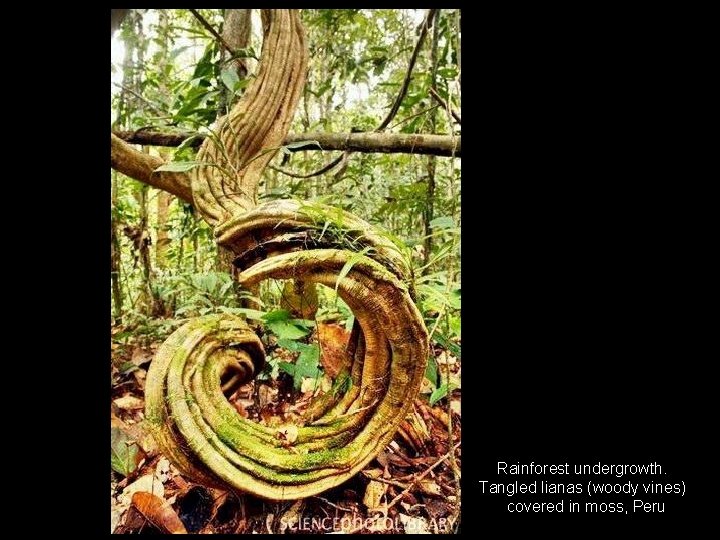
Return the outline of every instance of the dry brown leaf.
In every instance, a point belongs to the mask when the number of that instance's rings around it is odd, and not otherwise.
[[[139,347],[136,347],[133,351],[130,361],[135,365],[139,367],[140,366],[151,361],[152,359],[152,354],[151,354]]]
[[[114,400],[113,401],[114,404],[121,409],[128,410],[133,410],[140,409],[144,408],[144,401],[137,397],[130,394],[127,394],[122,397]]]
[[[347,354],[346,349],[351,334],[344,327],[337,324],[333,324],[317,323],[318,336],[318,340],[321,350],[320,361],[325,371],[331,378],[335,378],[340,372],[343,366],[349,365],[350,360]]]
[[[417,485],[423,493],[430,495],[437,496],[443,496],[443,493],[439,485],[435,481],[427,479],[423,479],[417,483]]]
[[[261,384],[258,389],[259,406],[261,409],[274,401],[278,393],[278,389],[265,384]]]
[[[382,504],[382,499],[386,492],[388,485],[385,483],[376,481],[371,479],[367,485],[363,499],[363,503],[369,511],[384,511]],[[365,475],[371,478],[378,478],[382,477],[383,471],[379,469],[372,469],[363,472]]]
[[[132,372],[132,374],[136,381],[140,390],[144,390],[147,373],[145,369],[138,368]]]
[[[154,525],[165,532],[173,534],[187,534],[187,530],[178,516],[169,504],[158,496],[145,492],[136,492],[132,498],[132,505],[149,521]]]

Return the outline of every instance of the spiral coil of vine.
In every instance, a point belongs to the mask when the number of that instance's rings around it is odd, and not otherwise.
[[[146,384],[146,419],[161,450],[183,473],[209,485],[229,486],[272,500],[306,498],[338,485],[359,472],[389,443],[420,389],[428,354],[428,336],[422,317],[412,299],[410,271],[401,249],[371,225],[345,211],[325,205],[285,200],[254,206],[257,181],[269,159],[286,134],[305,79],[307,53],[298,12],[291,10],[264,10],[265,38],[259,74],[219,130],[219,138],[206,140],[198,156],[223,165],[198,167],[192,183],[194,202],[207,221],[215,226],[215,241],[234,252],[239,282],[249,288],[266,279],[293,279],[333,287],[354,313],[358,329],[344,371],[348,382],[316,398],[294,428],[292,440],[282,436],[289,426],[272,427],[241,417],[225,396],[228,392],[251,380],[260,370],[266,357],[261,341],[240,316],[209,315],[192,320],[172,334],[159,349],[149,369]],[[223,172],[231,167],[233,176]]]

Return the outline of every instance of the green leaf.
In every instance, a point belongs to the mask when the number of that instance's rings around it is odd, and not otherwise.
[[[281,309],[269,312],[262,317],[264,321],[272,332],[281,340],[285,339],[294,340],[304,337],[309,333],[307,327],[315,325],[313,321],[308,321],[300,319],[290,319],[290,314],[288,310]]]
[[[430,356],[426,367],[425,376],[431,383],[433,387],[437,388],[438,382],[438,366],[436,361],[434,357]]]
[[[307,335],[309,331],[294,324],[288,321],[275,321],[273,322],[267,323],[268,328],[280,339],[286,339],[295,340],[303,337]]]
[[[128,476],[135,471],[142,457],[139,447],[136,442],[131,440],[127,434],[119,428],[115,427],[111,427],[111,468],[124,476]]]
[[[283,348],[293,352],[300,352],[304,347],[308,347],[310,345],[305,344],[289,339],[278,339],[277,345]]]
[[[279,369],[292,376],[294,376],[295,372],[295,364],[289,363],[290,362],[281,361],[278,365]]]
[[[237,86],[240,80],[235,69],[229,68],[222,71],[221,75],[221,79],[223,83],[231,92],[235,92]]]
[[[274,310],[267,313],[263,315],[262,319],[267,323],[278,321],[286,321],[290,319],[290,311],[282,309],[277,309],[279,310]]]
[[[444,383],[434,391],[432,393],[429,400],[429,404],[432,406],[440,400],[447,396],[449,392],[456,388],[456,385]]]
[[[451,316],[449,320],[449,326],[451,331],[455,337],[460,338],[461,336],[461,317],[453,317]],[[459,354],[454,355],[459,357]]]
[[[443,217],[438,217],[430,221],[430,228],[451,228],[455,226],[453,218],[449,216],[441,216]]]
[[[302,383],[303,376],[316,379],[320,375],[319,364],[319,348],[317,344],[307,346],[307,347],[302,350],[295,364],[294,383],[294,389],[299,390]]]
[[[189,161],[183,162],[177,161],[173,161],[163,164],[154,171],[156,172],[166,171],[169,172],[186,172],[190,170],[196,166],[202,164],[202,162],[194,161]]]
[[[308,345],[285,339],[279,339],[277,345],[291,351],[300,353],[294,364],[287,362],[279,362],[279,368],[293,377],[293,385],[295,390],[299,390],[301,386],[303,378],[312,378],[316,379],[320,376],[319,357],[319,348],[317,344]]]
[[[449,339],[443,334],[437,331],[433,335],[433,340],[439,345],[447,350],[452,354],[458,358],[461,358],[461,346],[455,343]]]
[[[359,252],[353,253],[343,267],[338,275],[335,286],[335,293],[337,294],[339,284],[347,275],[352,268],[358,261],[362,257],[369,252],[371,248],[369,245]]]

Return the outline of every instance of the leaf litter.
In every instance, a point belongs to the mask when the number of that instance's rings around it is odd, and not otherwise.
[[[393,440],[362,472],[343,484],[320,495],[299,501],[271,502],[241,493],[204,487],[183,476],[165,457],[158,455],[154,443],[144,429],[144,386],[147,364],[161,341],[138,346],[113,344],[111,436],[111,531],[117,533],[203,533],[212,534],[323,533],[336,534],[359,533],[405,533],[428,534],[454,532],[459,520],[458,479],[454,471],[461,461],[460,384],[460,360],[448,350],[436,346],[433,354],[437,365],[437,383],[449,383],[447,391],[431,406],[428,399],[437,388],[426,378],[423,389]],[[342,325],[320,323],[307,339],[308,345],[286,349],[274,343],[276,356],[291,364],[306,350],[301,378],[296,382],[292,374],[280,371],[276,378],[251,381],[229,398],[240,414],[252,420],[275,428],[279,439],[289,445],[294,441],[305,410],[313,397],[332,388],[332,380],[348,361],[346,350],[349,333]],[[121,365],[132,365],[133,369],[122,372]],[[452,444],[447,434],[452,426]]]

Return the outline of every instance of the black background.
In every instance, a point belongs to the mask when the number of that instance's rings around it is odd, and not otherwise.
[[[657,531],[694,526],[701,514],[696,499],[704,481],[692,480],[703,467],[696,433],[704,431],[697,382],[705,356],[699,344],[707,324],[700,308],[707,293],[696,243],[702,212],[695,188],[687,179],[697,173],[693,143],[688,137],[688,100],[680,91],[687,83],[685,57],[677,52],[684,38],[669,30],[657,13],[568,14],[543,11],[486,14],[478,19],[463,15],[464,90],[463,245],[463,531],[481,530],[490,524],[534,530],[586,532]],[[498,477],[497,461],[513,463],[628,464],[661,463],[665,476],[595,477],[611,483],[642,482],[685,483],[687,495],[640,496],[646,502],[665,502],[664,514],[633,513],[632,497],[483,495],[479,482],[583,482],[593,478],[569,476]],[[629,514],[572,514],[558,514],[509,514],[508,502],[559,501],[622,501]],[[476,54],[465,53],[475,41],[480,36]]]
[[[685,16],[669,12],[553,11],[515,6],[506,11],[463,9],[463,236],[463,431],[462,532],[517,529],[577,535],[593,531],[667,531],[669,526],[694,527],[701,515],[696,497],[702,486],[700,437],[717,426],[703,423],[698,381],[706,377],[709,358],[700,343],[710,328],[702,308],[709,287],[699,255],[713,246],[697,246],[707,212],[694,179],[707,178],[697,164],[698,147],[693,138],[698,107],[685,52],[703,47],[687,41]],[[22,275],[37,287],[33,324],[43,327],[43,361],[52,367],[47,389],[34,402],[49,428],[38,448],[44,456],[49,443],[56,456],[53,467],[42,467],[34,491],[48,497],[48,482],[56,482],[58,493],[42,509],[59,513],[44,520],[55,529],[107,531],[108,519],[107,408],[109,393],[109,157],[107,139],[109,117],[107,11],[100,9],[87,20],[67,11],[47,18],[50,27],[37,34],[62,39],[64,52],[52,50],[35,63],[27,87],[38,95],[23,102],[53,103],[52,118],[44,111],[28,128],[48,127],[52,134],[27,163],[31,174],[43,175],[42,192],[32,194],[51,238],[30,248],[41,259]],[[670,482],[686,481],[687,497],[664,496],[665,514],[623,515],[513,515],[506,512],[507,496],[481,495],[479,480],[495,481],[498,461],[529,463],[661,463]],[[46,463],[48,458],[32,458],[32,464]]]

